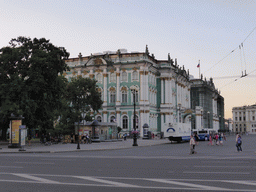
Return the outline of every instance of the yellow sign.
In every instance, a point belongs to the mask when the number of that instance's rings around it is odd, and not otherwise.
[[[12,120],[11,126],[12,125],[11,129],[12,139],[12,143],[17,143],[18,145],[19,141],[19,127],[22,123],[22,121],[20,120]]]

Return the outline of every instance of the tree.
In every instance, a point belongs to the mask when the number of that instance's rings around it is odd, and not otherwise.
[[[62,114],[60,125],[64,127],[64,132],[68,133],[75,131],[73,130],[75,122],[79,122],[81,121],[83,116],[84,116],[84,120],[89,121],[93,120],[92,119],[91,112],[94,112],[93,113],[97,111],[101,108],[103,103],[101,99],[101,94],[97,90],[96,80],[95,80],[88,78],[83,78],[80,76],[76,77],[78,78],[75,77],[71,79],[71,83],[70,81],[67,86],[67,90],[64,103],[67,103],[65,113]]]
[[[69,69],[64,60],[69,57],[69,53],[63,48],[57,47],[50,43],[50,41],[43,38],[39,39],[35,38],[32,40],[29,38],[23,37],[19,37],[16,39],[12,39],[7,47],[0,48],[0,77],[1,81],[0,86],[0,124],[4,133],[6,130],[6,122],[11,113],[17,115],[21,115],[25,116],[24,123],[30,128],[42,127],[42,131],[53,127],[54,111],[60,107],[61,103],[61,98],[66,87],[65,79],[60,74]]]

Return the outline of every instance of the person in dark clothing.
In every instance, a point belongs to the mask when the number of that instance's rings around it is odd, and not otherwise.
[[[238,135],[236,144],[237,150],[238,152],[242,152],[242,146],[241,148],[242,143],[242,139],[240,135]]]

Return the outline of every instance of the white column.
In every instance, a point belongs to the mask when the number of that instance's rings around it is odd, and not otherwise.
[[[117,101],[116,99],[117,102],[116,103],[120,104],[120,73],[119,68],[117,68],[116,73],[116,83],[117,91],[116,89],[117,93]]]
[[[164,125],[164,114],[162,113],[160,113],[161,117],[161,132],[162,130],[165,126]]]
[[[144,72],[142,71],[139,72],[140,76],[140,101],[141,99],[140,104],[144,104],[145,102],[145,94],[143,90],[145,85],[143,84],[145,84],[144,77]]]
[[[103,85],[104,98],[103,99],[103,106],[107,106],[107,92],[108,94],[107,85],[107,74],[103,74],[104,78],[103,79],[104,84]]]
[[[117,94],[116,95],[117,99],[116,97],[116,105],[120,105],[120,80],[119,82],[120,78],[120,74],[118,77],[117,75],[116,86],[117,90],[116,91]]]
[[[116,114],[117,126],[120,126],[121,128],[121,122],[120,115],[120,111],[117,111]]]
[[[166,77],[165,80],[165,104],[169,103],[168,102],[168,97],[169,99],[168,94],[168,81]]]
[[[161,78],[161,103],[159,104],[163,104],[164,102],[164,80],[165,79]]]
[[[105,111],[103,111],[103,122],[107,122],[107,112]]]
[[[148,71],[146,71],[145,74],[145,87],[144,85],[145,89],[145,94],[144,92],[145,96],[145,99],[147,103],[149,103],[148,94],[149,94],[149,90],[148,87],[149,89],[148,84]]]

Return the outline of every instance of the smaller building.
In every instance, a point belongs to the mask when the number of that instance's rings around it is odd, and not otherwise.
[[[245,133],[256,134],[256,104],[252,105],[238,107],[234,107],[232,108],[233,120],[233,131],[236,132]]]
[[[78,125],[76,123],[76,130],[78,130],[78,133],[80,137],[87,135],[89,135],[92,139],[94,141],[100,141],[115,140],[119,139],[117,124],[112,122],[102,122],[94,121],[92,122],[87,122],[84,124],[80,124],[78,129]]]
[[[220,92],[216,89],[212,79],[211,77],[209,81],[205,80],[207,79],[203,80],[203,76],[201,74],[201,79],[195,79],[191,78],[190,83],[191,81],[191,92],[190,90],[191,98],[191,109],[195,111],[196,113],[196,117],[192,117],[191,121],[192,123],[192,130],[208,129],[212,129],[216,131],[225,131],[224,112],[224,99],[220,94]]]

